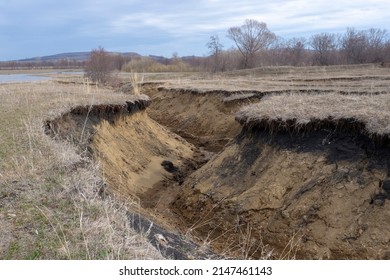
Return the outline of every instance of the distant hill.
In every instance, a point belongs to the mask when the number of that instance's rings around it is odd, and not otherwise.
[[[154,60],[155,61],[159,62],[164,64],[170,61],[170,59],[163,56],[149,55],[148,57]]]
[[[90,52],[72,52],[68,53],[64,53],[46,56],[29,58],[17,60],[19,62],[55,62],[63,60],[82,61],[80,62],[85,61],[89,59]],[[133,52],[108,52],[111,54],[116,54],[129,57],[138,57],[142,56],[137,53]]]
[[[8,61],[0,61],[0,69],[24,69],[39,68],[43,69],[50,68],[73,69],[80,69],[85,68],[86,63],[90,56],[90,52],[70,52],[64,53],[39,57],[35,57],[16,60]],[[108,54],[122,56],[112,59],[113,65],[116,69],[120,70],[126,63],[135,58],[142,58],[146,57],[164,65],[170,65],[176,63],[175,59],[180,59],[184,62],[193,67],[197,67],[202,65],[202,57],[190,56],[186,56],[174,58],[167,58],[163,56],[152,55],[144,56],[134,52],[108,52]]]

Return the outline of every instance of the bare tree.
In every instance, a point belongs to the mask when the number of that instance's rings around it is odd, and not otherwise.
[[[109,53],[105,51],[104,47],[99,47],[98,49],[94,49],[91,51],[89,60],[87,62],[85,70],[85,76],[95,82],[103,84],[109,80],[111,74],[112,68],[112,62]]]
[[[128,62],[131,61],[131,57],[129,56],[117,53],[117,54],[110,55],[112,69],[116,70],[121,71],[123,66]]]
[[[372,28],[366,31],[367,35],[369,58],[368,56],[369,61],[375,63],[379,62],[383,63],[386,59],[386,43],[388,42],[387,37],[388,39],[388,34],[387,30],[383,29],[378,29]]]
[[[289,64],[294,65],[292,66],[304,65],[305,63],[306,49],[305,47],[306,43],[306,39],[304,38],[297,38],[295,37],[289,40],[288,40],[287,44],[288,60]]]
[[[223,62],[224,71],[229,71],[238,69],[240,67],[242,60],[242,56],[240,52],[236,49],[235,48],[231,48],[226,50],[221,53],[221,59]]]
[[[351,64],[368,63],[372,63],[383,62],[386,56],[385,49],[387,34],[386,30],[372,28],[367,30],[357,30],[353,28],[348,28],[341,41],[341,50],[345,58],[346,62]]]
[[[310,44],[314,51],[314,59],[316,64],[323,65],[329,65],[334,63],[337,47],[337,42],[336,38],[337,38],[335,34],[327,33],[320,33],[322,34],[317,34],[311,37],[310,42]]]
[[[390,66],[390,40],[387,40],[384,44],[383,51],[384,55],[382,65],[385,65]]]
[[[235,43],[238,49],[243,56],[244,60],[243,64],[244,68],[253,67],[253,62],[256,54],[261,50],[267,49],[272,43],[276,39],[276,35],[270,31],[267,27],[266,23],[257,21],[252,19],[246,19],[245,24],[240,27],[231,27],[228,31],[228,38],[232,39]]]
[[[223,71],[224,70],[224,66],[222,62],[222,57],[221,53],[222,53],[223,46],[220,42],[218,35],[214,35],[216,36],[211,36],[209,42],[206,44],[209,50],[210,50],[210,54],[212,58],[212,65],[211,67],[213,72]]]
[[[341,50],[345,57],[347,63],[352,64],[359,64],[369,62],[367,61],[368,47],[368,40],[365,31],[358,31],[353,28],[348,28],[346,33],[343,36],[341,40]]]

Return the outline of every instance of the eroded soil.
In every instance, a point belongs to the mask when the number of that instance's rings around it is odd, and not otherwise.
[[[242,128],[234,119],[234,114],[248,100],[242,99],[226,103],[226,92],[198,93],[165,89],[156,87],[148,88],[146,93],[152,97],[152,104],[145,111],[122,115],[113,121],[100,120],[96,125],[90,141],[94,157],[100,162],[102,175],[108,186],[108,190],[118,194],[124,200],[139,200],[140,209],[131,209],[167,230],[188,237],[200,245],[208,247],[224,258],[329,259],[387,259],[390,255],[389,161],[390,152],[387,144],[374,143],[367,136],[345,131],[336,131],[332,128],[296,135],[283,132],[274,133],[264,128]],[[202,254],[190,254],[196,258],[204,258]]]
[[[214,152],[218,152],[239,133],[241,127],[234,119],[234,114],[240,107],[249,101],[244,100],[233,102],[223,102],[226,95],[223,91],[210,93],[196,93],[189,91],[184,93],[177,90],[167,89],[163,88],[151,88],[146,92],[153,100],[151,105],[148,109],[148,115],[161,124],[167,127],[172,131],[199,147],[204,147],[207,151]]]
[[[274,133],[263,129],[249,129],[237,127],[232,117],[247,99],[226,103],[226,93],[198,94],[190,92],[180,94],[176,91],[161,89],[150,94],[154,98],[149,113],[153,118],[185,136],[189,133],[198,137],[189,137],[190,141],[216,152],[209,162],[186,178],[177,198],[171,206],[174,213],[183,218],[192,234],[204,242],[211,242],[211,246],[221,254],[260,258],[268,257],[283,258],[332,259],[379,259],[389,257],[390,229],[388,223],[390,216],[387,186],[389,171],[389,150],[387,144],[382,145],[355,131],[338,132],[331,127],[307,134]],[[227,136],[232,139],[224,143],[220,140]]]
[[[387,258],[390,239],[390,207],[387,188],[389,169],[388,159],[390,154],[388,148],[375,148],[367,137],[348,134],[333,134],[330,140],[328,131],[322,131],[304,136],[278,133],[271,136],[268,131],[255,131],[244,132],[232,142],[225,149],[187,179],[182,192],[174,203],[175,210],[186,218],[189,224],[196,224],[197,235],[203,236],[212,233],[209,237],[217,241],[214,245],[220,250],[226,247],[227,239],[232,244],[249,242],[247,248],[250,256],[262,257],[263,251],[256,246],[260,240],[272,247],[274,256],[279,258],[330,259],[378,259]],[[251,240],[245,240],[249,233]]]

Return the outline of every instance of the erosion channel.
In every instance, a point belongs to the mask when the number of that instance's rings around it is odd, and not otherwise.
[[[144,90],[151,100],[145,96],[126,104],[78,107],[47,123],[47,132],[58,138],[71,140],[87,147],[83,151],[89,153],[100,165],[101,175],[106,184],[100,191],[102,195],[112,194],[129,203],[129,215],[132,225],[150,236],[150,241],[172,258],[207,258],[346,259],[390,259],[390,207],[389,150],[388,141],[375,141],[358,129],[365,124],[352,124],[348,120],[340,124],[322,122],[314,129],[296,133],[286,130],[278,130],[266,125],[241,126],[234,116],[240,107],[250,101],[246,98],[234,98],[235,92],[202,92],[171,89],[148,85]]]

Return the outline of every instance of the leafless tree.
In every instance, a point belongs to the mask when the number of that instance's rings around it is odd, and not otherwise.
[[[304,38],[297,38],[295,37],[287,41],[287,47],[286,49],[288,57],[288,63],[293,66],[305,65],[306,61],[306,39]]]
[[[222,51],[221,55],[221,59],[223,62],[224,71],[229,71],[239,69],[242,65],[242,56],[240,52],[235,48],[232,48]]]
[[[390,40],[387,40],[384,44],[383,51],[384,55],[384,59],[382,63],[383,65],[387,65],[390,66]]]
[[[243,64],[244,68],[254,67],[253,62],[256,54],[260,51],[268,48],[276,38],[276,35],[270,31],[267,27],[266,23],[257,21],[252,19],[246,19],[245,24],[239,27],[231,27],[228,31],[228,38],[232,39],[235,43],[238,49],[242,55],[244,59]]]
[[[384,62],[386,59],[386,54],[385,50],[387,34],[386,30],[372,28],[367,30],[357,30],[353,28],[348,28],[341,41],[341,51],[345,59],[346,63],[353,64],[369,63],[373,63]]]
[[[368,39],[364,31],[358,31],[353,28],[348,28],[346,32],[342,37],[341,42],[341,50],[348,64],[359,64],[369,62],[367,61],[368,49]]]
[[[128,62],[131,61],[131,57],[129,56],[124,55],[120,54],[112,54],[114,55],[110,55],[110,57],[112,68],[113,69],[120,71],[121,71],[123,66]]]
[[[386,43],[388,43],[388,34],[387,30],[383,29],[378,29],[372,28],[368,30],[367,29],[367,34],[368,46],[369,58],[368,56],[369,61],[375,63],[379,62],[384,63],[385,60],[386,62]],[[389,55],[388,52],[387,55]]]
[[[335,62],[335,58],[337,47],[337,37],[335,34],[327,33],[320,33],[322,34],[317,34],[312,36],[310,40],[310,44],[314,51],[314,59],[316,64],[323,65],[329,65],[334,63]]]
[[[237,27],[233,27],[228,30],[228,37],[234,40],[236,47],[229,50],[223,50],[219,44],[218,37],[214,36],[210,36],[210,40],[206,45],[210,51],[211,56],[205,59],[204,65],[209,69],[218,70],[218,64],[222,59],[222,65],[225,70],[232,70],[244,67],[289,65],[296,66],[311,65],[309,64],[320,65],[345,64],[366,63],[380,63],[387,66],[390,61],[390,36],[386,30],[373,28],[365,30],[357,30],[353,28],[348,28],[343,34],[333,33],[325,33],[317,34],[308,39],[304,38],[299,38],[285,39],[281,37],[277,37],[271,32],[267,28],[265,23],[261,23],[254,20],[246,20],[244,25]]]
[[[111,58],[109,54],[103,47],[99,47],[98,49],[94,49],[91,51],[89,60],[87,62],[85,70],[85,76],[95,82],[103,84],[109,80],[111,74],[112,68],[112,63]]]
[[[218,35],[214,35],[216,36],[211,36],[209,42],[206,44],[210,52],[212,64],[211,65],[212,72],[224,71],[224,67],[221,54],[223,49],[223,45],[220,42]]]

